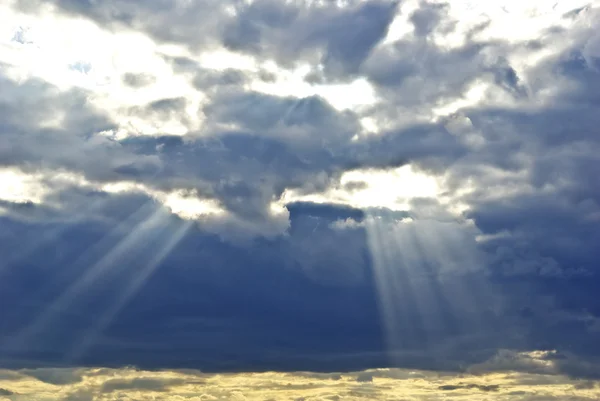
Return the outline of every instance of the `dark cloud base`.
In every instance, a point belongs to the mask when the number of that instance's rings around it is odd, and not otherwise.
[[[587,322],[570,313],[596,304],[597,277],[586,277],[586,288],[579,279],[513,281],[500,278],[487,279],[479,273],[460,274],[442,279],[436,274],[424,279],[408,272],[404,278],[413,284],[412,292],[398,295],[398,301],[407,305],[396,318],[405,323],[396,334],[402,338],[391,350],[386,340],[386,323],[377,304],[381,301],[364,228],[336,229],[329,223],[350,218],[361,221],[365,212],[333,205],[289,204],[292,223],[289,238],[256,241],[250,246],[236,246],[192,227],[135,295],[103,326],[102,321],[161,246],[184,222],[165,211],[161,225],[141,231],[140,226],[160,208],[136,196],[108,196],[105,211],[117,211],[111,204],[129,205],[130,214],[106,215],[122,226],[89,220],[68,225],[28,222],[3,217],[3,255],[14,255],[2,264],[1,276],[3,305],[0,329],[2,365],[10,367],[83,365],[116,367],[131,364],[145,368],[192,368],[209,372],[228,371],[349,371],[375,367],[396,366],[457,371],[492,358],[498,349],[555,349],[568,353],[570,363],[598,355],[595,332],[586,330]],[[502,310],[493,309],[496,299],[482,297],[476,310],[456,317],[450,309],[439,311],[442,302],[460,306],[455,299],[439,299],[470,282],[480,287],[485,282],[506,303]],[[537,298],[558,290],[563,316],[549,320]],[[348,249],[329,247],[322,254],[323,238],[333,238],[333,243],[345,243],[362,249],[354,259],[342,259]],[[103,272],[82,285],[65,301],[65,293],[89,271],[100,265]],[[568,374],[595,376],[579,362],[564,367]],[[440,294],[427,300],[417,293],[434,287]],[[39,243],[19,245],[22,238],[32,238],[33,232]],[[440,321],[423,321],[434,312]],[[331,259],[348,261],[347,265],[331,264]],[[360,280],[349,280],[347,275],[358,275]],[[130,245],[115,253],[123,243]],[[314,252],[311,263],[307,250]]]

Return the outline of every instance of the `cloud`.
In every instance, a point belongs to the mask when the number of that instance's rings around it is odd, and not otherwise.
[[[41,368],[34,369],[26,369],[21,371],[21,373],[39,380],[42,382],[57,385],[71,384],[81,382],[82,378],[81,372],[75,369],[63,369]]]
[[[182,383],[183,381],[179,379],[161,380],[150,378],[145,378],[135,378],[130,380],[114,379],[104,382],[101,387],[100,391],[104,393],[108,393],[125,390],[135,390],[146,391],[163,392],[168,391],[169,387],[170,386]]]
[[[495,392],[499,390],[499,385],[488,385],[468,384],[459,384],[455,385],[445,385],[439,386],[439,390],[450,391],[464,389],[475,389],[479,390],[483,392]]]
[[[6,389],[0,388],[0,395],[5,396],[9,396],[15,394],[11,391]]]
[[[10,399],[21,400],[34,398],[43,394],[48,400],[79,401],[110,397],[129,400],[151,397],[157,400],[188,400],[239,399],[251,400],[284,399],[325,400],[348,399],[375,396],[383,400],[395,400],[399,392],[408,400],[432,399],[442,396],[450,400],[480,399],[482,393],[489,393],[500,399],[534,400],[543,398],[552,400],[591,399],[598,396],[598,389],[593,382],[586,386],[577,386],[579,382],[560,375],[554,376],[501,373],[493,373],[477,376],[395,369],[342,373],[337,380],[315,374],[266,372],[262,373],[239,373],[212,375],[189,372],[181,373],[166,370],[156,371],[145,371],[130,369],[89,369],[81,369],[84,379],[79,383],[55,385],[50,388],[33,380],[7,383],[19,392],[12,392]],[[357,384],[355,377],[368,377],[371,379]]]
[[[395,14],[396,2],[369,2],[365,3],[353,2],[345,7],[329,4],[320,6],[316,5],[302,9],[299,5],[285,4],[269,1],[257,1],[240,10],[238,19],[227,29],[223,39],[226,47],[266,56],[273,56],[284,65],[304,59],[314,60],[316,48],[322,50],[321,62],[327,71],[336,75],[355,73],[377,43],[383,39]]]
[[[535,2],[527,10],[517,2],[333,2],[107,1],[58,0],[46,2],[20,0],[1,6],[0,59],[0,255],[0,303],[13,306],[0,312],[0,363],[50,386],[71,386],[68,397],[91,398],[79,370],[56,371],[47,365],[201,369],[210,372],[314,370],[340,372],[395,366],[490,375],[501,372],[595,379],[600,355],[597,339],[600,317],[597,244],[599,240],[598,144],[598,12],[591,0],[552,5]],[[455,393],[489,391],[535,399],[530,390],[468,380],[434,383],[432,389]],[[378,396],[386,392],[377,382],[399,378],[371,372],[353,376],[350,388],[313,397]],[[161,390],[164,394],[185,383],[159,381],[152,376],[103,381],[106,391]],[[229,390],[211,396],[251,397],[247,391]]]
[[[142,30],[159,40],[169,42],[181,42],[193,46],[199,46],[203,41],[203,32],[198,30],[196,23],[202,21],[204,33],[210,33],[211,29],[215,29],[228,17],[225,6],[222,2],[204,1],[197,4],[176,4],[168,5],[157,2],[125,2],[117,0],[102,4],[98,4],[76,0],[57,0],[50,3],[66,14],[88,18],[113,30],[125,29],[136,30]],[[28,12],[36,10],[39,3],[35,1],[16,1],[17,5],[20,9]],[[174,18],[179,19],[180,23],[176,26],[171,24]],[[38,10],[45,9],[41,6]],[[211,17],[207,16],[210,11]]]
[[[154,83],[156,78],[151,75],[142,73],[138,74],[128,72],[123,75],[123,82],[127,85],[132,87],[137,88],[143,87]]]

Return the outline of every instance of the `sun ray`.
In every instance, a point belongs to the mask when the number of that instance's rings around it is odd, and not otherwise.
[[[421,316],[414,314],[414,293],[410,282],[403,275],[403,271],[397,268],[395,263],[394,250],[390,245],[386,230],[387,221],[382,221],[385,217],[377,216],[372,216],[367,219],[367,235],[373,261],[373,267],[379,298],[380,313],[382,314],[386,340],[391,351],[400,349],[410,345],[422,330]]]
[[[79,359],[89,347],[93,345],[99,335],[106,329],[121,310],[133,296],[134,297],[160,264],[167,257],[188,231],[192,225],[192,221],[184,221],[180,226],[169,238],[142,268],[135,272],[136,276],[130,281],[126,287],[114,301],[108,309],[97,319],[92,327],[85,331],[80,342],[74,346],[67,356],[67,360]]]
[[[18,263],[39,249],[55,240],[58,236],[66,231],[70,228],[70,224],[63,224],[53,229],[44,231],[43,231],[38,238],[34,241],[29,242],[23,246],[20,250],[7,257],[4,261],[0,262],[0,272],[5,269]],[[71,216],[70,223],[75,223],[83,221],[90,213],[96,210],[106,203],[106,199],[100,198],[88,204],[81,210],[75,212],[73,216]]]
[[[460,224],[421,219],[400,221],[392,216],[392,212],[375,215],[367,213],[365,224],[378,296],[378,301],[388,349],[392,363],[401,363],[395,356],[399,351],[421,349],[428,352],[453,344],[462,336],[476,334],[475,329],[483,328],[486,309],[492,300],[490,288],[481,277],[472,277],[481,262],[478,250],[469,243],[469,237]]]
[[[118,259],[124,256],[134,245],[139,244],[148,239],[148,234],[152,232],[152,228],[159,224],[165,217],[166,212],[160,208],[156,208],[149,216],[135,226],[130,233],[125,236],[112,250],[103,256],[87,269],[83,275],[54,301],[43,310],[32,322],[19,332],[9,344],[9,348],[14,349],[18,349],[26,345],[27,341],[40,334],[52,320],[70,305],[81,293],[92,285],[99,278],[113,268]],[[139,216],[140,210],[134,213],[135,216]],[[78,260],[85,260],[85,257]]]

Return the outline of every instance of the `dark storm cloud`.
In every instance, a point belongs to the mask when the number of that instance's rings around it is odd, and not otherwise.
[[[344,349],[371,347],[378,345],[378,330],[372,302],[368,296],[359,302],[351,300],[358,294],[369,293],[369,286],[356,281],[351,288],[319,284],[304,274],[301,266],[284,267],[294,256],[288,253],[296,246],[293,241],[258,244],[250,249],[238,248],[195,230],[185,237],[164,263],[169,268],[159,269],[136,297],[98,339],[99,350],[86,353],[84,363],[116,364],[131,363],[150,366],[176,365],[185,353],[192,358],[184,366],[216,370],[267,368],[294,369],[293,365],[267,351],[272,345],[306,368],[314,366],[310,356],[300,356],[303,350],[315,355],[326,350],[335,354]],[[11,344],[11,333],[18,333],[23,324],[49,312],[47,307],[84,272],[78,270],[86,259],[92,264],[124,240],[129,232],[136,232],[139,217],[125,218],[125,226],[111,233],[108,224],[85,222],[60,228],[49,241],[3,269],[3,296],[11,298],[28,287],[34,293],[13,303],[13,312],[4,311],[2,345]],[[77,293],[77,301],[67,305],[64,314],[55,314],[51,324],[45,327],[43,339],[35,335],[26,342],[25,353],[52,363],[60,362],[62,353],[78,342],[89,327],[94,327],[95,320],[88,317],[101,315],[148,260],[143,254],[152,257],[152,250],[181,223],[173,222],[156,232],[144,232],[129,250],[108,266],[99,280]],[[336,337],[339,330],[354,332],[353,339],[342,339],[336,345],[321,343],[321,335]],[[39,230],[40,226],[14,222],[11,232],[25,234],[24,230]],[[4,362],[17,359],[13,352],[16,348],[3,348]],[[220,353],[226,349],[239,356],[231,360]],[[164,341],[171,343],[169,351],[158,344]],[[329,322],[322,317],[330,314],[336,318]],[[298,255],[296,264],[300,265],[305,255]],[[55,271],[61,265],[59,275],[42,273]],[[42,256],[45,263],[31,263]],[[82,261],[78,251],[87,250]],[[309,293],[312,301],[304,299]]]
[[[48,364],[69,363],[116,366],[130,364],[148,367],[191,367],[210,371],[233,370],[346,370],[390,364],[389,351],[383,341],[383,324],[377,304],[380,295],[375,287],[364,231],[358,227],[340,232],[329,227],[330,222],[352,216],[359,212],[332,206],[290,205],[292,225],[289,238],[256,241],[251,247],[239,247],[202,232],[202,224],[188,232],[139,291],[105,327],[97,327],[97,321],[135,278],[182,222],[172,217],[153,229],[139,230],[156,206],[147,207],[142,198],[114,196],[106,202],[129,204],[128,213],[107,204],[102,208],[105,219],[88,219],[67,225],[35,224],[4,220],[2,224],[5,250],[15,246],[20,238],[47,238],[2,268],[4,303],[11,299],[12,310],[3,310],[2,364],[18,367],[23,358],[43,361]],[[488,359],[496,347],[527,348],[527,341],[511,339],[515,326],[511,324],[510,310],[503,310],[504,316],[488,317],[479,321],[479,332],[474,332],[472,324],[452,326],[434,304],[418,304],[421,313],[435,313],[440,319],[421,326],[425,331],[405,330],[403,342],[395,353],[404,366],[457,370],[463,366]],[[58,315],[47,307],[87,272],[82,266],[92,266],[122,243],[128,244],[94,281],[82,287]],[[98,329],[102,330],[75,360],[69,359],[73,348]],[[451,293],[460,287],[460,280],[447,279],[438,282],[438,291]],[[46,314],[51,316],[41,331],[22,331],[30,324]],[[410,273],[406,278],[413,283],[415,291],[428,291],[419,278]],[[46,380],[72,380],[74,376],[48,377],[37,371],[26,373]],[[560,345],[567,339],[557,336],[553,345]],[[414,302],[419,299],[405,296],[404,302]],[[586,332],[578,329],[580,342]]]

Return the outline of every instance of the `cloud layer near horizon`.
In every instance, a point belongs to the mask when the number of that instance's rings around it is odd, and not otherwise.
[[[519,362],[531,363],[531,367],[537,364],[538,371],[517,371],[503,370],[496,372],[482,370],[460,375],[453,373],[395,369],[377,369],[357,372],[331,373],[314,373],[304,372],[282,373],[275,372],[222,374],[214,375],[191,370],[167,371],[146,371],[129,368],[114,369],[102,368],[45,368],[18,370],[0,370],[0,400],[21,401],[107,401],[111,400],[132,401],[151,399],[157,401],[168,400],[189,401],[212,400],[289,400],[324,401],[374,399],[385,401],[402,399],[407,401],[418,400],[507,400],[530,401],[540,400],[557,401],[575,400],[580,401],[597,399],[600,394],[600,381],[570,379],[564,376],[551,374],[552,366],[539,358],[543,355],[511,355],[513,361],[512,368],[519,368]]]
[[[600,356],[599,252],[600,234],[600,151],[599,122],[600,42],[598,1],[541,2],[493,1],[150,1],[16,0],[0,5],[0,306],[0,346],[0,364],[7,367],[136,365],[145,368],[199,368],[206,371],[345,371],[392,366],[455,371],[490,360],[503,348],[515,353],[546,350],[557,374],[597,379]]]

